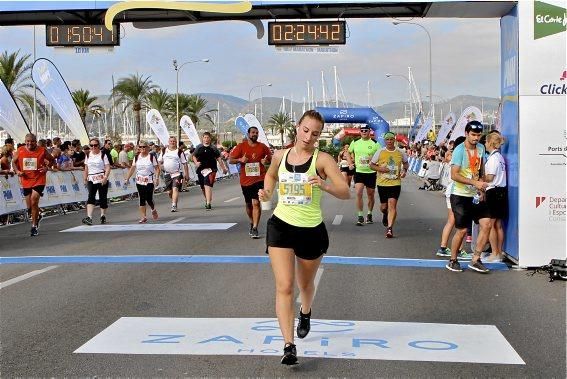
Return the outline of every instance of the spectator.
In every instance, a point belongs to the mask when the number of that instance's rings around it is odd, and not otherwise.
[[[73,163],[73,167],[77,167],[81,168],[84,167],[85,155],[85,154],[81,149],[81,145],[80,140],[76,139],[72,141],[71,145],[73,149],[71,156]],[[64,151],[64,149],[61,150]]]

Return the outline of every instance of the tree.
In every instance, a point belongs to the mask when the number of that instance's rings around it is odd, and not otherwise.
[[[78,109],[82,122],[86,127],[86,118],[87,114],[91,114],[95,117],[100,117],[105,111],[103,107],[98,104],[94,104],[98,98],[95,96],[90,96],[89,90],[80,89],[72,92],[71,95],[74,102]]]
[[[291,119],[289,115],[282,112],[277,113],[271,116],[268,122],[268,125],[271,129],[273,135],[275,129],[281,136],[281,146],[284,147],[284,136],[287,131],[288,136],[291,140],[295,140],[296,133]]]
[[[163,117],[170,117],[175,115],[175,98],[170,94],[166,91],[162,89],[153,89],[147,96],[146,106],[150,109],[155,109],[160,112]]]
[[[131,106],[134,113],[134,121],[136,128],[137,139],[135,144],[139,143],[141,135],[141,117],[140,113],[142,106],[146,101],[148,95],[152,89],[156,88],[156,85],[152,84],[151,77],[145,77],[135,74],[128,77],[119,79],[112,91],[113,95],[117,96],[116,103],[126,102],[126,108]]]
[[[204,119],[208,120],[211,124],[215,125],[210,114],[217,111],[216,109],[211,109],[204,111],[204,110],[207,105],[207,100],[198,95],[193,95],[179,94],[179,112],[180,116],[184,114],[188,115],[196,126]]]
[[[29,94],[28,90],[34,87],[31,78],[31,69],[34,62],[29,62],[30,54],[24,55],[20,55],[19,49],[18,51],[10,54],[5,50],[0,56],[0,79],[4,84],[9,92],[20,106],[25,109],[28,114],[32,113],[34,101],[34,97]]]

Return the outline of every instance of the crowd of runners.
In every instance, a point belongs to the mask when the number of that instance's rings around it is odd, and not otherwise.
[[[276,313],[285,343],[281,364],[291,365],[298,362],[294,337],[294,316],[293,291],[296,282],[300,292],[299,322],[295,332],[298,338],[304,338],[310,331],[315,274],[329,246],[329,239],[320,204],[324,192],[343,200],[351,198],[350,181],[354,181],[354,222],[359,226],[372,224],[376,189],[380,204],[379,209],[387,240],[393,238],[402,181],[409,169],[408,156],[423,158],[425,170],[438,171],[441,164],[450,170],[449,181],[445,188],[448,216],[436,255],[449,258],[446,268],[454,272],[462,271],[459,259],[470,258],[469,268],[480,273],[488,272],[481,259],[485,246],[489,240],[492,251],[487,260],[502,260],[503,227],[502,222],[507,216],[506,177],[505,162],[498,150],[505,140],[495,131],[483,136],[483,125],[473,120],[466,125],[464,137],[442,147],[428,147],[422,143],[402,148],[396,146],[396,135],[390,132],[384,134],[385,147],[371,138],[368,126],[360,127],[361,137],[343,148],[336,158],[315,148],[324,124],[323,116],[312,110],[305,113],[296,126],[297,137],[292,147],[276,151],[273,156],[269,147],[258,141],[259,130],[253,126],[249,128],[245,139],[234,148],[226,158],[213,143],[209,133],[204,133],[201,144],[187,153],[174,137],[170,137],[167,146],[160,147],[141,140],[136,147],[129,144],[122,146],[94,138],[84,147],[76,141],[62,143],[54,140],[52,146],[40,146],[34,134],[27,134],[24,145],[14,148],[12,140],[7,140],[2,152],[0,175],[18,175],[31,219],[31,236],[37,236],[41,217],[38,204],[46,183],[46,173],[49,169],[82,170],[88,194],[84,224],[92,225],[95,205],[99,204],[101,225],[107,223],[108,193],[108,178],[112,167],[127,168],[126,183],[134,177],[139,198],[139,223],[148,223],[148,212],[155,221],[159,216],[152,194],[162,177],[171,203],[170,212],[177,212],[180,192],[189,177],[188,162],[193,161],[204,199],[204,209],[212,210],[213,188],[218,170],[228,171],[227,163],[237,164],[246,214],[250,223],[249,237],[258,239],[262,211],[261,202],[270,202],[277,192],[277,205],[267,221],[266,238],[266,252],[270,258],[276,289]],[[465,256],[461,252],[468,230],[474,223],[478,223],[478,234],[472,255]],[[425,190],[433,185],[434,176],[423,175]],[[450,234],[454,228],[454,234],[449,244]]]

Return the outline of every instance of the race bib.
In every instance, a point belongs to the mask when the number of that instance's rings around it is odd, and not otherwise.
[[[260,167],[259,162],[254,162],[256,163],[246,163],[245,166],[245,176],[256,177],[256,176],[260,176]]]
[[[212,169],[208,168],[201,170],[201,175],[204,177],[208,176],[211,172],[212,174]]]
[[[312,201],[312,185],[308,181],[308,175],[305,173],[282,173],[279,177],[279,198],[282,203],[288,205],[309,205]]]
[[[88,177],[88,180],[92,182],[93,184],[97,184],[102,183],[102,182],[104,179],[104,173],[100,173],[98,174],[89,175]]]
[[[23,161],[23,170],[26,171],[33,171],[37,170],[37,158],[23,158],[22,163]]]
[[[153,183],[153,180],[151,176],[137,175],[136,176],[136,184],[142,185],[146,185],[150,183]]]
[[[361,168],[369,168],[370,159],[371,158],[367,156],[365,157],[361,157],[359,160],[359,165],[357,165]]]

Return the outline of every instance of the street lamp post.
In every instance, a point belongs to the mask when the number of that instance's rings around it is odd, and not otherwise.
[[[210,60],[207,58],[203,59],[195,60],[184,62],[180,66],[175,58],[173,61],[173,66],[176,73],[176,110],[177,140],[179,145],[181,139],[181,135],[179,121],[180,123],[179,114],[179,72],[183,66],[187,64],[201,62],[208,63]]]
[[[251,95],[252,91],[256,88],[258,88],[266,86],[270,87],[273,85],[270,83],[265,83],[267,84],[263,84],[257,85],[251,88],[249,92],[248,101],[249,107],[251,104]],[[262,103],[261,105],[263,105]],[[262,97],[262,94],[261,95]]]
[[[429,62],[429,87],[430,107],[430,113],[433,118],[434,116],[434,110],[432,102],[433,91],[432,90],[432,49],[431,36],[428,30],[422,25],[417,23],[401,21],[399,22],[393,22],[394,25],[407,24],[415,25],[419,27],[425,31],[428,37],[429,46],[428,50]],[[435,125],[434,128],[435,130]]]

